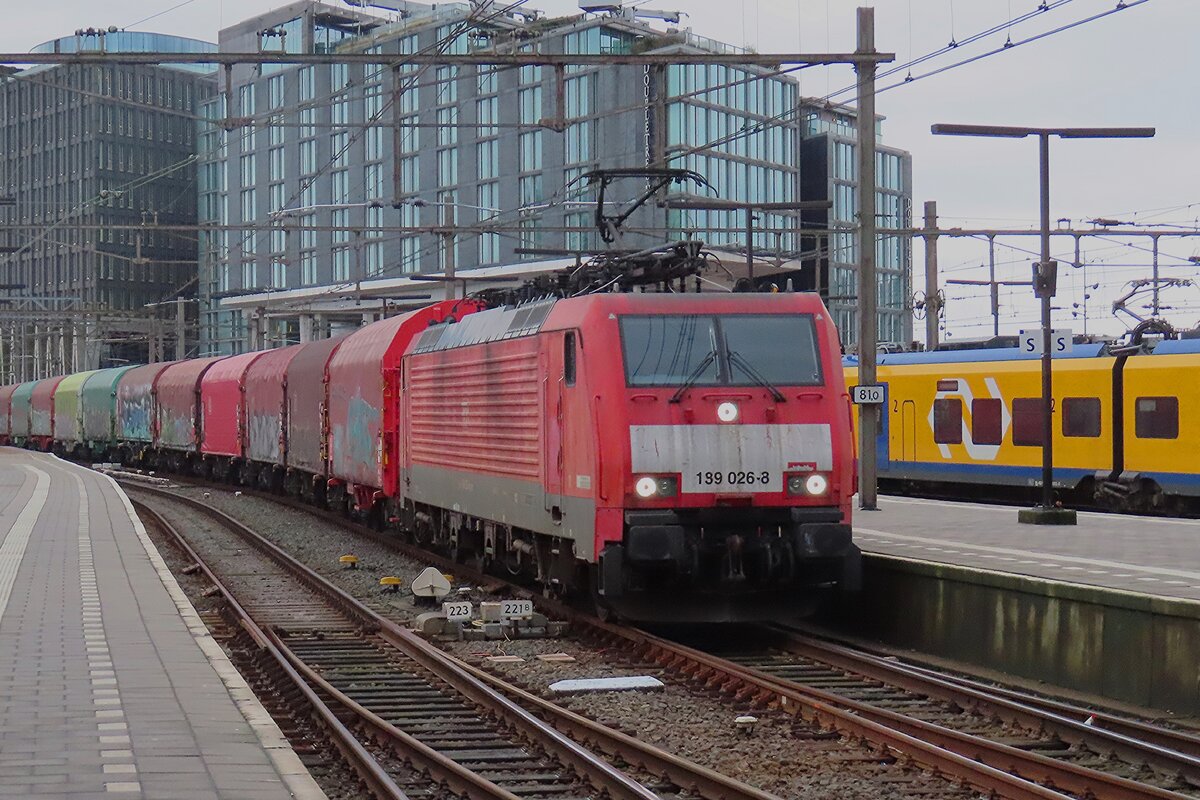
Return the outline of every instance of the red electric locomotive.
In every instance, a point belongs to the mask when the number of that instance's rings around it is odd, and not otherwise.
[[[805,610],[818,587],[857,586],[860,555],[851,538],[851,503],[855,480],[848,396],[843,382],[837,333],[819,297],[806,294],[601,293],[484,311],[425,331],[403,359],[403,431],[401,488],[405,526],[421,540],[440,543],[464,558],[496,562],[564,591],[590,589],[599,605],[633,620],[690,621],[777,618]]]

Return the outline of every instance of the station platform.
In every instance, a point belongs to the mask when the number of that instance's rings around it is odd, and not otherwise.
[[[1200,521],[1086,512],[1079,512],[1077,526],[1047,526],[1018,524],[1016,507],[889,496],[879,496],[879,511],[854,510],[855,541],[864,552],[949,564],[1165,597],[1200,600]]]
[[[166,567],[118,486],[106,476],[50,456],[0,447],[0,798],[36,797],[279,800],[325,798],[271,718],[217,644]]]

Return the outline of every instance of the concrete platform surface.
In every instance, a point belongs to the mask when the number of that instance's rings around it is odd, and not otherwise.
[[[283,736],[207,630],[149,540],[123,492],[107,477],[47,455],[0,447],[0,798],[57,797],[76,799],[105,797],[264,800],[325,798]]]
[[[1200,521],[1086,512],[1079,512],[1077,526],[1047,526],[1018,524],[1016,507],[1001,506],[912,498],[881,496],[878,511],[854,511],[855,540],[863,551],[1116,589],[1150,595],[1200,600]]]

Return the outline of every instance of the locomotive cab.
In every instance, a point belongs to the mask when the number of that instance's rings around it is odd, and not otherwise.
[[[596,589],[602,603],[630,618],[689,621],[773,618],[806,611],[822,587],[856,588],[860,557],[851,537],[851,500],[855,487],[848,407],[835,330],[820,300],[812,295],[704,295],[625,295],[612,298],[606,334],[614,340],[602,350],[619,354],[620,366],[603,374],[622,403],[602,403],[595,409],[600,430],[598,463],[604,466],[605,491],[620,514],[598,514]]]

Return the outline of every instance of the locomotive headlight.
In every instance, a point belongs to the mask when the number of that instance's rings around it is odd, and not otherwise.
[[[828,482],[824,475],[818,474],[812,474],[805,480],[805,488],[810,495],[823,495],[828,488]]]
[[[655,496],[658,492],[659,488],[657,479],[650,476],[643,476],[636,481],[635,486],[635,490],[638,495],[643,498],[649,498]]]
[[[719,420],[727,423],[737,421],[739,414],[739,408],[735,402],[726,401],[719,404],[717,408],[717,415]]]

